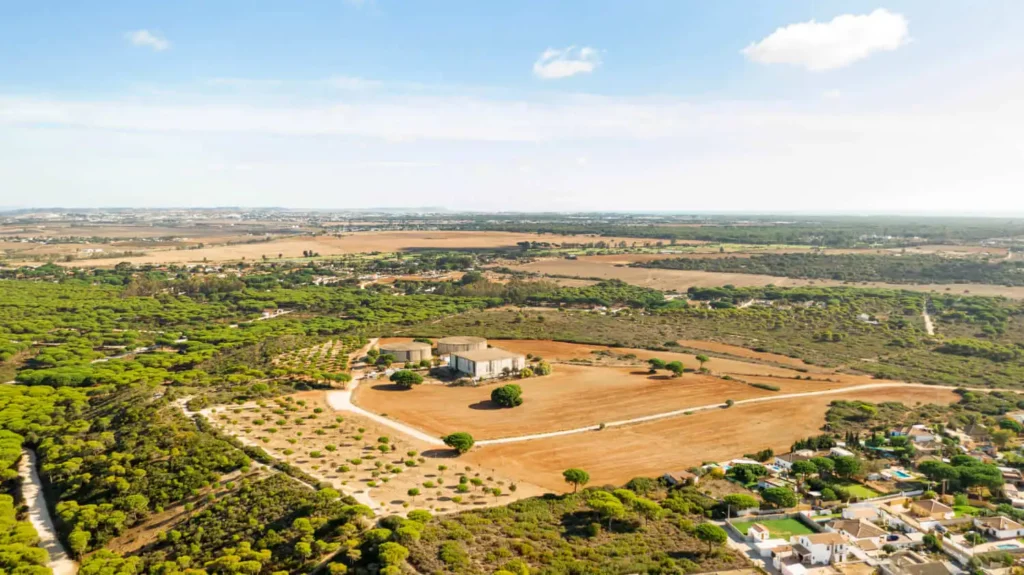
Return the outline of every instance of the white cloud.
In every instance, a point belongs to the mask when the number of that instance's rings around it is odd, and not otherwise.
[[[171,48],[171,43],[165,38],[158,33],[143,29],[133,31],[125,34],[126,39],[135,46],[146,47],[150,48],[156,51],[163,51]]]
[[[779,28],[767,37],[744,48],[742,52],[749,60],[764,64],[789,64],[803,67],[811,71],[822,71],[841,68],[863,59],[877,52],[896,50],[909,41],[908,21],[903,15],[890,12],[884,9],[878,9],[869,14],[863,15],[844,14],[824,23],[813,21],[793,24]]]
[[[821,96],[825,99],[832,100],[840,99],[842,96],[842,92],[838,89],[831,89],[823,92]]]
[[[549,48],[543,52],[533,66],[533,72],[535,76],[545,79],[557,79],[569,77],[580,74],[593,72],[601,63],[600,56],[595,49],[588,47],[577,48],[573,45],[564,49]]]

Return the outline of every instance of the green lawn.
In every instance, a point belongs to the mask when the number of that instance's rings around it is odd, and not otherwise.
[[[846,489],[852,496],[861,499],[868,499],[880,496],[880,493],[856,482],[849,481],[845,482],[837,482],[834,484]]]
[[[779,519],[775,520],[751,521],[737,521],[732,524],[744,535],[746,535],[748,528],[755,523],[760,523],[769,529],[770,534],[772,538],[787,539],[794,535],[810,534],[815,532],[799,521],[795,519]]]

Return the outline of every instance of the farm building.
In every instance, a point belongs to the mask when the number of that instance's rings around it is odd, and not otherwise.
[[[486,348],[456,353],[452,353],[449,366],[459,372],[478,378],[486,378],[495,377],[503,374],[505,369],[514,372],[523,369],[526,365],[525,356],[520,354],[496,348]]]
[[[444,355],[487,348],[487,339],[473,336],[452,336],[439,339],[437,342],[437,350],[439,355]]]
[[[380,345],[380,350],[381,354],[389,354],[395,357],[395,361],[403,363],[414,362],[418,362],[425,359],[429,360],[432,356],[432,348],[430,344],[419,342],[400,342],[398,343],[389,343]]]

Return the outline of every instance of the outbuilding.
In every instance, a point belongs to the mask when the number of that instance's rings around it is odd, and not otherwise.
[[[389,343],[380,345],[380,351],[382,355],[386,354],[394,356],[396,362],[404,363],[417,362],[431,359],[432,355],[432,348],[430,344],[421,342],[398,342],[396,343]]]
[[[475,378],[488,378],[501,376],[507,369],[509,373],[516,372],[526,367],[526,360],[524,355],[497,348],[486,348],[450,354],[449,365],[452,369]]]
[[[485,338],[472,336],[452,336],[442,338],[437,341],[437,349],[438,355],[445,355],[483,349],[487,349],[487,341]]]

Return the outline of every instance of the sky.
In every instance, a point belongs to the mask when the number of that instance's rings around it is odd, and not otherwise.
[[[0,207],[157,207],[270,206],[332,209],[437,206],[458,210],[867,213],[1024,215],[1024,35],[1020,33],[1024,2],[889,1],[629,0],[500,1],[280,0],[66,1],[5,2],[0,21]]]

